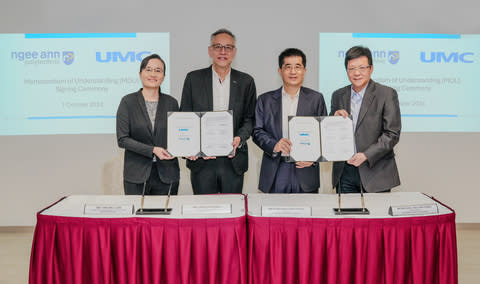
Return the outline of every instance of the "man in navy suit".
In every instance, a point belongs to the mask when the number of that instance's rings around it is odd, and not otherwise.
[[[283,81],[283,86],[279,89],[262,94],[258,99],[255,114],[255,123],[252,136],[255,143],[264,151],[261,168],[259,183],[259,189],[266,193],[314,193],[318,191],[320,185],[319,168],[318,163],[302,161],[294,163],[289,162],[286,157],[290,154],[292,144],[288,137],[288,116],[326,116],[327,112],[324,99],[322,94],[311,89],[302,87],[306,70],[306,56],[300,49],[290,48],[283,51],[279,56],[279,67],[278,71]]]
[[[187,157],[187,166],[191,171],[191,182],[194,194],[235,193],[242,193],[244,173],[248,170],[248,154],[247,141],[252,132],[256,98],[256,90],[254,79],[249,75],[231,68],[231,64],[236,54],[235,37],[229,30],[221,29],[211,34],[211,43],[208,48],[208,52],[213,61],[212,66],[206,68],[193,71],[187,74],[183,87],[180,111],[194,112],[232,110],[233,116],[234,137],[232,143],[234,150],[234,155],[227,157]]]

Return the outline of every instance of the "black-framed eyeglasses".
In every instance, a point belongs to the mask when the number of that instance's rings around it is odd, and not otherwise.
[[[152,68],[148,67],[142,70],[146,71],[144,72],[148,72],[151,73],[149,72],[160,73],[164,73],[164,70],[161,68]]]
[[[230,53],[235,49],[235,46],[233,45],[224,45],[218,44],[214,44],[210,46],[217,52],[221,52],[223,48],[224,51],[225,49],[225,52]]]
[[[294,65],[286,64],[288,65],[284,65],[283,64],[282,69],[285,70],[289,72],[293,70],[294,70],[298,72],[304,70],[304,66],[302,65],[296,64],[298,65]]]
[[[347,72],[350,73],[354,73],[352,72],[359,71],[360,73],[364,73],[371,68],[371,65],[367,65],[369,66],[363,66],[347,68]]]

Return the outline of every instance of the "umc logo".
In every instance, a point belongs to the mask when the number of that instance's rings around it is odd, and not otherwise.
[[[448,63],[472,63],[474,62],[473,58],[474,54],[473,52],[466,52],[462,53],[456,52],[452,52],[448,53],[444,52],[430,52],[430,54],[425,53],[427,52],[422,51],[420,54],[420,60],[425,63],[443,63],[441,62]]]
[[[114,62],[134,62],[138,61],[141,62],[144,56],[150,55],[151,53],[152,52],[146,51],[137,52],[133,51],[130,51],[122,53],[121,51],[112,51],[104,52],[102,55],[102,52],[97,51],[96,54],[96,61],[99,62],[103,63]]]

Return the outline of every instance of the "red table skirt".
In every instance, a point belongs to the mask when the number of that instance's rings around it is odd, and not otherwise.
[[[170,219],[136,218],[100,219],[48,216],[38,214],[31,256],[30,273],[30,283],[89,283],[113,283],[117,284],[130,283],[246,283],[247,268],[246,225],[246,217],[219,219]]]
[[[355,283],[370,284],[394,283],[403,284],[454,284],[458,282],[457,253],[455,223],[455,214],[421,217],[382,219],[329,219],[248,217],[248,283],[306,283],[351,284]]]

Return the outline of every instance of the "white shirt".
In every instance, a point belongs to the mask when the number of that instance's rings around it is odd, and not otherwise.
[[[289,137],[288,132],[288,116],[296,116],[298,106],[299,94],[300,88],[297,92],[293,98],[292,100],[291,96],[287,93],[286,93],[284,88],[282,86],[282,136],[283,138],[287,138]]]
[[[212,65],[212,80],[213,102],[213,111],[219,111],[228,110],[229,106],[230,86],[230,76],[231,72],[228,73],[223,81],[221,81],[220,77],[215,71]]]
[[[356,130],[356,127],[361,106],[366,89],[368,85],[369,84],[359,92],[358,93],[354,91],[353,87],[352,85],[351,92],[351,114],[353,118],[354,130]]]

